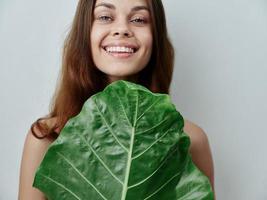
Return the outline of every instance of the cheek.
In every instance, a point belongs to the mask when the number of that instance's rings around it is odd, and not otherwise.
[[[153,36],[150,30],[148,30],[146,31],[140,32],[139,35],[139,39],[144,47],[146,48],[150,51],[152,50],[153,38]]]
[[[151,58],[153,47],[153,37],[151,33],[146,33],[148,34],[144,35],[145,40],[144,41],[144,45],[146,46],[145,59],[145,65],[147,65]]]
[[[142,44],[144,45],[146,53],[148,54],[149,57],[152,51],[153,45],[153,38],[152,34],[148,33],[144,34],[143,33],[143,37]]]
[[[92,51],[95,51],[98,47],[99,46],[98,43],[99,45],[99,40],[97,36],[93,34],[92,33],[90,40],[91,38],[91,45]]]
[[[102,29],[96,26],[94,26],[93,25],[92,30],[90,35],[91,43],[92,50],[99,48],[103,37],[104,37],[105,33],[105,30]]]
[[[146,39],[145,40],[147,41],[147,45],[152,46],[153,37],[152,33],[148,32],[150,33],[148,33],[145,35]]]

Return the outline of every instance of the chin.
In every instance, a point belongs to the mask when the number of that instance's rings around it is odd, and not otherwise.
[[[115,76],[116,78],[116,76],[120,77],[129,76],[134,74],[138,72],[140,70],[138,70],[134,67],[128,66],[122,65],[124,66],[118,65],[111,65],[107,68],[102,70],[100,69],[102,71],[106,74],[110,76]]]

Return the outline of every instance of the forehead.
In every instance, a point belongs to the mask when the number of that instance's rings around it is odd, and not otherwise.
[[[120,10],[129,11],[133,9],[133,8],[137,8],[149,11],[148,6],[147,0],[96,0],[95,7],[96,8],[106,8],[114,10]]]

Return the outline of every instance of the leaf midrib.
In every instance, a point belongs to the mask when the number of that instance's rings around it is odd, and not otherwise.
[[[122,192],[121,200],[125,200],[126,198],[127,193],[128,189],[128,184],[130,171],[132,159],[132,154],[134,141],[135,131],[136,124],[137,120],[138,110],[138,103],[139,105],[138,98],[138,91],[136,91],[136,102],[135,113],[134,122],[131,135],[130,147],[130,151],[128,152],[127,169],[126,167],[125,179]]]

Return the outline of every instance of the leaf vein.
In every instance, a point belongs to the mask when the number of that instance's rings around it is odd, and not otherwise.
[[[100,115],[104,121],[106,125],[107,126],[109,131],[111,134],[120,145],[126,152],[129,152],[129,150],[122,144],[114,133],[109,125],[106,120],[102,113],[100,111],[98,106],[96,102],[94,101],[95,104],[98,111]]]
[[[139,135],[149,131],[158,127],[165,122],[171,118],[169,117],[165,119],[159,123],[148,129],[147,130],[136,133],[135,135]]]
[[[167,135],[167,133],[172,129],[168,128],[170,129],[166,129],[168,130],[166,131],[161,135],[163,136],[161,136],[155,141],[146,149],[144,151],[133,157],[132,158],[133,160],[139,157],[145,153],[147,151],[155,144],[166,135]]]
[[[182,173],[180,172],[177,173],[172,177],[168,180],[160,187],[154,192],[150,195],[143,200],[146,200],[153,196],[157,193],[166,185],[171,181],[177,176]]]
[[[72,168],[86,181],[90,186],[94,188],[99,195],[104,199],[106,200],[108,199],[103,196],[105,195],[102,195],[100,191],[84,176],[69,160],[62,154],[58,152],[56,153],[61,156],[69,165],[71,165]]]
[[[147,108],[138,118],[137,120],[138,122],[140,118],[141,119],[142,116],[148,111],[160,100],[162,99],[160,98],[159,98]]]
[[[129,189],[137,186],[141,184],[147,180],[155,174],[163,165],[164,163],[165,165],[165,163],[169,158],[170,157],[171,157],[174,152],[178,149],[178,147],[174,149],[165,159],[159,166],[157,169],[144,179],[141,181],[128,187]]]
[[[120,97],[116,94],[115,93],[116,96],[119,100],[120,104],[122,108],[126,118],[130,126],[132,127],[132,125],[126,113],[125,109],[123,105]]]
[[[76,198],[76,199],[81,200],[78,196],[62,184],[55,180],[47,176],[40,173],[39,174],[50,181],[64,189]]]
[[[132,131],[130,145],[130,152],[128,154],[128,158],[126,168],[125,177],[122,193],[121,200],[125,200],[127,195],[128,187],[129,176],[131,167],[132,157],[131,159],[132,154],[134,141],[135,131],[135,127],[136,119],[138,111],[138,92],[136,92],[137,96],[136,94],[136,104],[135,115],[134,126],[132,127]]]
[[[122,181],[111,171],[105,163],[97,154],[91,145],[86,141],[84,137],[79,134],[79,136],[91,150],[101,163],[108,172],[121,184],[123,185]]]

